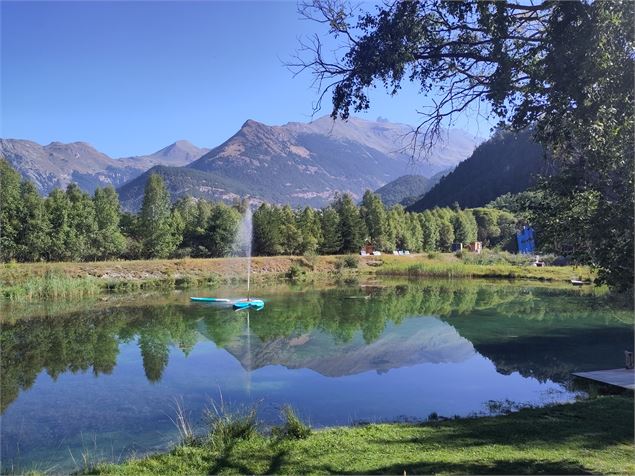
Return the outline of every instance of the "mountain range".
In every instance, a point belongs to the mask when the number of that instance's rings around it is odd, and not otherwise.
[[[144,186],[148,176],[154,172],[162,175],[173,198],[185,195],[216,200],[246,197],[253,201],[263,201],[301,206],[306,205],[320,207],[329,203],[337,192],[346,192],[359,199],[366,189],[372,190],[414,169],[425,176],[430,176],[455,165],[470,155],[479,140],[460,130],[448,130],[448,141],[435,147],[425,160],[414,163],[408,149],[412,127],[401,124],[368,121],[353,117],[344,123],[324,117],[309,123],[295,122],[280,126],[271,126],[252,120],[247,120],[236,134],[195,161],[183,167],[156,167],[118,189],[124,208],[135,210],[140,206]]]
[[[33,182],[41,194],[46,195],[56,188],[64,188],[71,182],[77,183],[83,190],[92,193],[96,188],[111,185],[117,187],[141,174],[155,165],[185,165],[204,155],[209,149],[199,148],[186,141],[178,141],[152,154],[141,156],[114,159],[83,142],[64,143],[54,142],[44,146],[28,140],[0,139],[0,152],[23,177]]]
[[[318,330],[290,337],[282,337],[264,341],[256,336],[252,336],[248,346],[242,336],[235,337],[224,348],[237,359],[246,370],[253,370],[271,365],[282,365],[290,369],[308,368],[322,375],[330,377],[339,377],[358,374],[371,371],[382,373],[395,369],[427,363],[457,363],[462,362],[474,356],[475,350],[471,343],[460,335],[454,327],[435,317],[407,317],[398,325],[388,324],[378,339],[369,343],[364,340],[362,331],[357,331],[348,342],[342,342],[328,333]]]
[[[359,199],[366,189],[374,190],[403,175],[416,173],[428,178],[455,166],[470,155],[480,140],[459,129],[445,130],[445,139],[430,151],[425,159],[414,161],[408,147],[411,143],[412,127],[402,124],[351,118],[345,122],[323,117],[308,123],[293,122],[279,126],[271,126],[250,119],[228,140],[211,150],[199,148],[185,141],[180,141],[150,155],[113,159],[84,143],[40,145],[30,141],[3,139],[0,143],[0,151],[23,176],[35,182],[41,193],[46,194],[56,187],[63,187],[71,181],[77,182],[85,191],[92,192],[96,187],[111,184],[118,188],[123,208],[134,211],[140,206],[146,181],[151,173],[161,174],[173,199],[186,195],[214,200],[232,200],[239,197],[298,206],[324,206],[339,192],[347,192]]]

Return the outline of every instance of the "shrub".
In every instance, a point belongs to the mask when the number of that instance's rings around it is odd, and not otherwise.
[[[284,421],[283,425],[279,427],[274,427],[272,430],[272,434],[277,437],[283,439],[304,439],[311,435],[311,428],[301,421],[291,406],[285,405],[282,409],[282,417]]]
[[[258,423],[256,407],[244,408],[233,410],[225,405],[222,399],[220,405],[216,405],[213,401],[211,409],[206,412],[206,415],[210,429],[209,441],[212,446],[218,449],[225,448],[232,445],[239,440],[247,440],[256,435]]]
[[[345,256],[343,261],[344,263],[344,267],[349,268],[358,268],[359,262],[358,258],[356,256],[350,255],[346,255],[348,256]]]
[[[305,274],[305,271],[297,264],[292,264],[288,270],[285,274],[286,279],[290,281],[297,281],[302,278]]]
[[[348,256],[338,258],[335,264],[335,269],[340,270],[343,268],[349,268],[353,269],[358,268],[359,262],[358,258],[353,255],[346,255]]]

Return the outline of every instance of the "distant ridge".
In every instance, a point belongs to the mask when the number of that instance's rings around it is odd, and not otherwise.
[[[307,123],[293,122],[274,127],[248,118],[237,132],[220,145],[211,150],[198,147],[185,140],[179,140],[151,154],[114,159],[83,142],[68,143],[54,142],[44,146],[31,141],[15,139],[0,139],[0,153],[27,179],[33,181],[41,194],[46,195],[55,188],[64,188],[73,181],[90,194],[98,187],[114,185],[119,191],[123,207],[129,211],[139,208],[145,184],[150,173],[161,173],[173,200],[185,195],[214,200],[231,201],[239,197],[295,206],[325,206],[339,192],[351,194],[355,199],[360,199],[365,190],[375,190],[405,174],[417,174],[428,178],[454,167],[472,153],[479,139],[459,129],[451,129],[444,132],[446,140],[432,148],[426,159],[414,164],[408,147],[411,143],[412,126],[384,121],[370,121],[353,117],[346,121],[334,121],[328,116]]]

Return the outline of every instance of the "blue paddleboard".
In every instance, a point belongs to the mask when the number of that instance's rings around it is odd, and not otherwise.
[[[225,303],[230,302],[230,301],[231,300],[222,298],[202,297],[190,297],[191,301],[200,302],[221,302]]]
[[[236,310],[247,309],[253,309],[260,310],[264,308],[264,301],[257,299],[253,299],[249,300],[244,300],[238,301],[233,304],[233,308]]]

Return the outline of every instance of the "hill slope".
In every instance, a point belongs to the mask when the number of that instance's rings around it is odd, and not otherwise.
[[[133,179],[117,189],[123,208],[127,210],[137,210],[141,208],[145,185],[150,174],[157,174],[162,177],[168,186],[172,201],[176,201],[179,197],[187,195],[197,198],[212,198],[229,202],[244,196],[249,195],[249,191],[239,182],[207,172],[182,167],[154,166],[145,173]]]
[[[532,141],[529,130],[520,133],[498,132],[491,139],[477,147],[473,154],[442,179],[420,199],[407,209],[414,211],[420,211],[436,207],[450,206],[457,201],[461,207],[481,207],[503,194],[523,191],[535,183],[535,175],[548,172],[548,163],[545,159],[542,147]]]
[[[419,197],[428,191],[434,184],[431,179],[420,175],[404,175],[376,190],[375,193],[379,195],[383,203],[388,207],[401,203],[405,199],[412,197]]]

